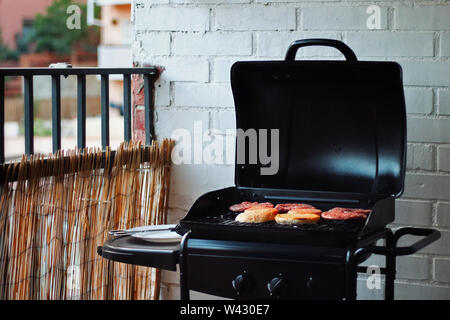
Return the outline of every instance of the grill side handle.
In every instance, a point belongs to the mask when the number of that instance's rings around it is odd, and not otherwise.
[[[365,254],[370,253],[382,255],[386,255],[401,256],[413,254],[415,253],[439,239],[441,235],[440,231],[434,229],[422,228],[416,228],[406,227],[397,230],[393,236],[393,246],[369,246],[357,249],[355,253],[355,259]],[[413,243],[412,245],[399,247],[397,246],[399,239],[406,235],[420,236],[424,238],[422,238]]]
[[[394,234],[394,239],[396,246],[394,251],[396,256],[404,255],[408,255],[413,254],[425,247],[438,240],[441,235],[440,231],[434,229],[422,228],[416,228],[407,227],[397,230]],[[417,241],[410,246],[402,247],[398,247],[397,244],[400,238],[405,235],[422,236],[423,238]]]
[[[323,39],[317,38],[319,39],[307,39],[297,40],[292,43],[289,47],[285,56],[285,61],[294,61],[297,52],[299,48],[309,46],[326,46],[335,48],[343,54],[347,61],[352,62],[356,62],[357,58],[355,54],[350,47],[349,47],[344,43],[340,41],[332,39]]]

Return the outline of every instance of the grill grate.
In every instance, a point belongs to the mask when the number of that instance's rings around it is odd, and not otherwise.
[[[279,224],[273,221],[262,223],[244,223],[235,221],[236,213],[226,210],[216,215],[212,216],[194,217],[190,217],[184,222],[191,224],[196,224],[216,226],[232,226],[247,227],[253,230],[259,229],[264,230],[270,229],[271,230],[275,229],[280,230],[284,229],[289,230],[328,232],[343,232],[351,234],[356,234],[362,231],[365,221],[363,220],[340,221],[336,220],[321,220],[317,223],[313,224],[302,224],[295,225]]]

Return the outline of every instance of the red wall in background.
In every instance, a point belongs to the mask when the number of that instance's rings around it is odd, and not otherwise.
[[[22,27],[23,19],[33,19],[37,13],[44,13],[46,8],[51,4],[53,0],[0,0],[0,26],[3,42],[11,49],[15,48],[15,33],[21,33]]]

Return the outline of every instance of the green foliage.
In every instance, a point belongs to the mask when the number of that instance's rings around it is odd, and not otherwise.
[[[18,53],[16,50],[12,50],[10,49],[5,45],[4,45],[1,34],[1,29],[0,32],[0,61],[11,60],[17,61],[18,57]]]
[[[36,136],[52,136],[51,122],[43,120],[39,118],[35,118],[34,120],[34,124],[33,135]],[[24,135],[25,131],[25,129],[22,121],[19,126],[19,133],[20,135]]]
[[[99,31],[87,26],[86,21],[86,5],[68,0],[55,0],[47,9],[44,15],[39,14],[35,16],[34,25],[34,29],[30,36],[30,39],[24,39],[26,41],[34,46],[34,51],[39,52],[51,52],[62,55],[70,53],[74,44],[78,42],[88,41],[89,32],[97,32]],[[73,4],[77,5],[81,10],[80,21],[80,29],[69,29],[67,26],[67,19],[74,13],[67,13],[67,8]]]
[[[18,55],[16,51],[10,49],[6,46],[1,43],[0,44],[0,61],[11,60],[17,61],[18,57]]]

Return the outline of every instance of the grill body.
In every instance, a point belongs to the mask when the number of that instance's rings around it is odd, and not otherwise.
[[[266,243],[256,243],[248,241],[224,241],[197,239],[189,240],[187,260],[187,281],[190,289],[223,297],[243,299],[339,299],[345,298],[345,250],[339,248],[319,247]],[[279,282],[278,286],[270,291],[268,287],[271,282]]]

